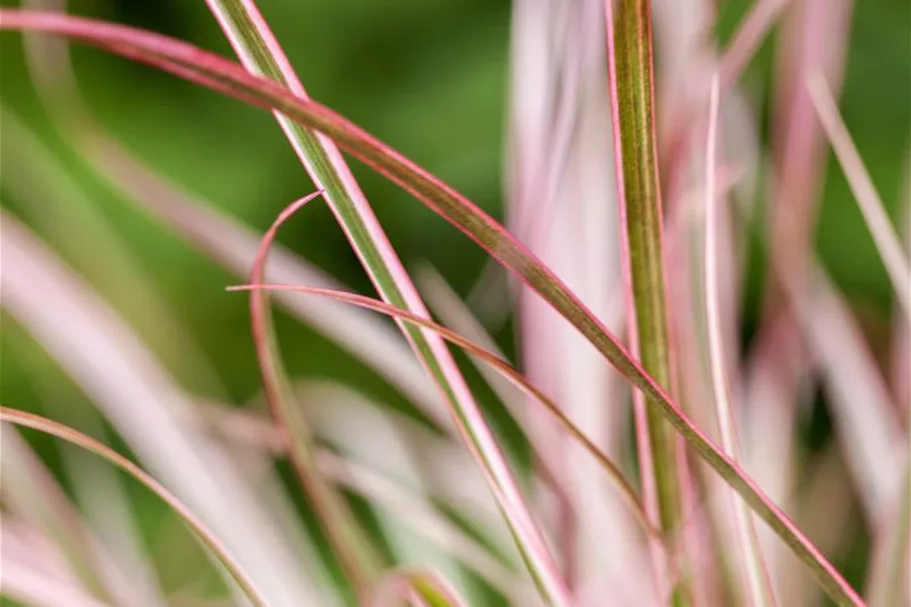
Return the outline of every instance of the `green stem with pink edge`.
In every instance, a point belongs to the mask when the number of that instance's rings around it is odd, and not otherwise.
[[[650,8],[649,0],[605,0],[609,79],[611,91],[615,168],[618,187],[628,289],[630,321],[629,330],[633,354],[638,355],[643,369],[665,390],[670,390],[673,383],[668,321],[662,235],[663,214],[657,163],[654,110],[652,42]],[[643,487],[647,494],[653,494],[659,524],[666,535],[671,537],[682,532],[682,491],[678,472],[677,437],[654,402],[647,402],[642,416],[642,402],[637,402],[637,438]],[[686,583],[679,579],[672,592],[674,605],[686,604]]]

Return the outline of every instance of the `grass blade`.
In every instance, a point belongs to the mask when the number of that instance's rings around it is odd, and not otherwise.
[[[429,498],[469,517],[479,528],[479,532],[503,554],[508,554],[510,564],[518,563],[518,554],[498,511],[496,502],[486,489],[482,474],[473,468],[471,457],[458,443],[429,429],[423,424],[385,407],[380,411],[376,402],[336,383],[306,381],[294,383],[294,391],[320,442],[334,446],[336,451],[346,454],[347,459],[362,463],[383,476],[396,479],[418,493],[424,490]],[[209,423],[217,433],[235,444],[244,444],[264,453],[283,453],[286,447],[272,421],[255,413],[212,403],[206,403],[206,416]],[[364,441],[352,435],[351,429],[354,424],[389,427],[389,435],[383,440]],[[403,478],[402,468],[415,471],[411,478]],[[331,406],[322,406],[327,401]]]
[[[881,518],[871,564],[867,594],[870,607],[888,607],[902,604],[902,600],[908,601],[908,575],[911,550],[908,539],[911,534],[911,469],[906,461],[906,469],[899,502],[890,515]]]
[[[705,297],[708,343],[717,422],[719,427],[722,447],[735,461],[740,461],[740,450],[735,421],[725,370],[725,360],[719,303],[721,296],[718,283],[718,219],[716,215],[716,154],[719,99],[719,80],[716,74],[711,81],[708,136],[706,148],[705,251]],[[765,564],[758,541],[751,514],[743,500],[733,496],[737,535],[737,547],[747,578],[750,603],[755,607],[770,606],[775,604]]]
[[[167,604],[153,566],[139,544],[135,522],[128,510],[120,478],[111,470],[79,449],[62,453],[62,464],[73,480],[74,503],[41,458],[13,428],[0,427],[0,443],[2,449],[0,497],[7,511],[33,526],[56,544],[85,590],[95,596],[117,604],[128,604],[137,607],[162,607]],[[33,382],[43,404],[64,402],[50,386],[54,381]],[[76,473],[92,473],[87,478]],[[103,507],[105,516],[97,516]]]
[[[353,389],[331,381],[295,381],[293,391],[317,439],[316,462],[325,479],[372,502],[383,534],[387,537],[397,562],[402,566],[418,564],[434,568],[461,588],[463,570],[453,566],[462,563],[516,605],[542,605],[529,577],[515,573],[520,557],[482,478],[461,446],[433,431],[424,424],[393,411]],[[234,445],[245,449],[244,461],[256,460],[256,466],[268,466],[271,458],[285,456],[288,445],[270,418],[261,414],[216,403],[206,403],[207,418],[214,431]],[[480,542],[436,509],[440,505],[448,512],[457,512],[471,521],[472,530],[486,541]],[[465,585],[466,596],[471,597],[472,586]]]
[[[253,336],[262,377],[265,396],[276,424],[286,439],[292,464],[344,572],[360,597],[366,596],[370,587],[379,574],[381,561],[342,497],[325,480],[317,468],[312,433],[306,420],[295,402],[282,363],[265,292],[258,290],[251,292],[250,309]],[[290,205],[275,221],[264,235],[251,272],[251,283],[262,284],[269,250],[280,225],[299,208],[323,193],[318,191]]]
[[[258,235],[238,222],[214,209],[215,204],[185,191],[142,163],[93,121],[75,89],[59,90],[46,88],[48,82],[59,70],[70,66],[42,63],[48,52],[38,53],[38,40],[27,47],[36,51],[32,62],[36,79],[54,117],[59,117],[80,108],[78,123],[63,122],[62,126],[81,157],[122,196],[128,198],[167,227],[172,232],[186,239],[202,253],[239,276],[247,276],[258,246]],[[371,322],[372,317],[345,306],[334,306],[323,301],[278,297],[278,302],[295,318],[308,324],[373,369],[398,389],[444,430],[451,430],[451,421],[442,409],[442,399],[396,331],[383,324]],[[335,280],[282,246],[276,244],[271,252],[268,270],[273,277],[283,282],[307,283],[341,288]]]
[[[574,484],[569,474],[576,473],[581,477],[575,484],[583,486],[590,496],[586,503],[589,515],[603,525],[632,527],[626,519],[608,515],[603,505],[614,496],[603,493],[601,484],[598,480],[597,462],[586,456],[584,447],[580,447],[569,469],[561,468],[556,458],[550,457],[551,443],[540,440],[541,434],[532,434],[543,424],[548,430],[548,436],[555,439],[555,447],[562,450],[564,438],[559,428],[553,425],[547,411],[535,409],[535,415],[530,417],[526,411],[526,395],[510,380],[481,360],[471,357],[478,371],[504,403],[510,413],[530,439],[530,443],[540,465],[538,475],[542,484],[552,491],[556,500],[569,499],[569,515],[581,516],[579,501],[585,498],[581,495],[574,502],[567,492]],[[469,308],[452,289],[441,275],[430,266],[423,266],[417,273],[416,278],[429,304],[443,324],[502,360],[506,357]],[[560,397],[553,400],[569,407],[574,399],[579,408],[598,408],[603,399],[592,397],[596,388],[586,385],[599,382],[591,376],[591,367],[580,364],[579,358],[560,355],[560,365],[549,364],[551,373],[565,368],[566,373],[559,373],[567,383],[581,382],[578,398],[573,399],[573,393],[567,389],[559,391]],[[589,419],[580,420],[580,412],[563,408],[567,418],[575,420],[576,425],[586,427],[590,440],[606,454],[610,450],[599,442],[597,428],[603,427]],[[606,584],[613,584],[614,576],[605,575],[605,569],[610,568],[609,560],[588,558],[589,564]],[[545,387],[548,377],[538,377],[529,370],[526,356],[525,377],[543,393],[552,392]],[[577,524],[572,526],[578,536],[587,531],[586,541],[606,548],[598,539],[603,536],[589,526],[584,530]],[[639,537],[629,537],[630,544],[620,551],[624,564],[629,561],[631,551],[640,546]],[[567,576],[577,587],[584,587],[585,571],[580,571],[578,575]],[[604,553],[616,553],[622,537],[614,531],[612,548]],[[564,547],[563,553],[567,562],[577,564],[579,569],[584,569],[581,559],[568,555]],[[596,356],[598,363],[603,361],[576,332],[572,334],[589,350],[586,354]],[[543,339],[554,335],[547,331],[540,331],[540,345],[549,344]],[[569,543],[582,555],[589,556],[579,544]],[[610,510],[626,505],[610,502]],[[610,411],[598,412],[605,417],[609,417]],[[544,305],[539,299],[535,304]]]
[[[664,265],[662,202],[658,180],[653,97],[651,15],[651,6],[647,0],[605,0],[608,49],[608,64],[612,109],[615,169],[620,210],[627,298],[628,330],[632,354],[640,359],[643,368],[663,390],[671,390],[672,377]],[[648,402],[648,395],[640,392],[636,394],[636,431],[641,475],[647,504],[654,508],[662,529],[666,534],[677,533],[681,527],[683,502],[682,489],[678,475],[677,438],[671,431],[659,408]],[[686,601],[687,588],[685,583],[673,590],[675,604]]]
[[[863,605],[858,595],[837,571],[781,510],[771,502],[747,475],[687,418],[658,382],[651,378],[597,318],[593,316],[571,291],[525,247],[516,241],[494,220],[457,191],[394,150],[337,114],[313,101],[297,97],[272,81],[250,74],[235,64],[191,45],[167,37],[133,28],[69,16],[4,9],[0,14],[0,29],[32,30],[68,36],[176,74],[259,107],[277,109],[294,120],[325,133],[359,159],[408,191],[483,247],[503,265],[518,275],[566,318],[630,381],[648,397],[653,404],[681,434],[698,454],[738,492],[812,572],[825,591],[840,605]]]
[[[216,210],[216,204],[186,190],[150,167],[128,150],[96,121],[76,85],[66,40],[28,34],[25,45],[30,71],[38,93],[50,116],[56,119],[81,158],[122,196],[136,204],[175,233],[186,239],[204,254],[237,275],[247,276],[258,248],[259,236],[238,222]],[[348,306],[335,306],[324,301],[277,297],[278,302],[293,316],[317,330],[372,368],[397,388],[444,430],[453,429],[438,391],[413,357],[406,344],[397,331]],[[342,288],[332,278],[280,245],[272,247],[268,271],[274,280]],[[64,0],[33,0],[27,4],[66,5]]]
[[[459,296],[437,270],[428,264],[416,269],[415,277],[425,300],[436,317],[440,318],[441,324],[447,326],[497,357],[505,359],[505,355],[485,328],[469,307]],[[513,384],[484,365],[475,365],[478,371],[517,421],[521,423],[524,419],[520,412],[522,395]]]
[[[460,428],[460,432],[478,458],[502,503],[503,511],[541,589],[554,605],[568,605],[571,599],[540,532],[527,507],[501,451],[450,354],[441,340],[433,334],[423,332],[412,326],[400,325],[425,367],[443,391]],[[424,315],[426,310],[417,292],[335,144],[325,133],[316,133],[276,108],[274,112],[287,137],[318,187],[325,189],[325,198],[382,298],[393,305]],[[306,98],[305,90],[253,0],[206,0],[246,68],[287,86],[297,97]]]
[[[133,463],[101,443],[68,427],[45,418],[18,410],[0,406],[0,421],[36,430],[51,435],[92,452],[105,459],[135,479],[161,498],[196,534],[209,550],[215,554],[255,607],[268,607],[268,603],[235,559],[214,533],[186,506],[173,494],[156,480]]]
[[[737,81],[764,38],[771,29],[775,21],[791,0],[757,0],[751,7],[749,12],[743,19],[722,58],[719,70],[720,84],[723,90]]]
[[[816,73],[808,77],[807,86],[818,116],[844,172],[885,267],[896,296],[905,313],[911,317],[911,268],[898,236],[889,219],[888,215],[846,127],[840,115],[831,91],[820,74]]]
[[[509,120],[506,155],[506,226],[576,291],[577,295],[611,327],[620,325],[611,309],[612,293],[622,294],[613,173],[604,170],[605,159],[611,158],[610,120],[603,20],[603,1],[551,2],[519,0],[511,4]],[[599,599],[607,591],[652,594],[653,584],[647,575],[629,575],[630,561],[648,561],[647,552],[633,523],[613,493],[604,493],[597,466],[579,446],[569,441],[544,412],[533,408],[524,414],[528,438],[551,455],[541,463],[541,479],[556,478],[559,482],[534,488],[542,519],[554,535],[567,580],[580,604]],[[494,284],[486,297],[507,309],[515,303],[520,366],[527,377],[551,396],[578,425],[585,428],[594,442],[607,452],[620,453],[626,414],[601,405],[623,394],[623,380],[587,341],[531,290],[518,288],[512,297],[497,296]],[[499,276],[501,285],[509,284],[500,274],[489,272],[474,289],[483,293],[484,278]]]
[[[863,334],[846,301],[841,297],[819,264],[815,263],[809,280],[803,285],[788,284],[787,289],[801,329],[811,350],[822,367],[824,386],[829,398],[834,425],[850,473],[858,489],[858,497],[869,520],[875,523],[897,500],[901,480],[896,473],[903,459],[907,459],[908,440],[892,403],[887,385],[879,369],[874,353],[865,342]],[[863,399],[864,407],[857,406],[859,396]]]

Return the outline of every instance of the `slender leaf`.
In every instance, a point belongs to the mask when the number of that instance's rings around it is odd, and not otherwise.
[[[902,599],[908,600],[909,557],[911,559],[911,547],[908,540],[911,533],[911,468],[906,460],[906,467],[899,502],[889,516],[884,516],[877,531],[877,538],[870,569],[867,597],[871,607],[888,607],[901,604]]]
[[[292,463],[299,479],[346,575],[359,596],[365,596],[374,579],[378,577],[381,566],[379,556],[371,550],[371,544],[343,499],[323,477],[317,468],[312,433],[300,409],[295,402],[282,363],[265,292],[251,291],[250,310],[253,334],[267,402],[277,425],[286,438]],[[275,221],[264,236],[254,262],[250,280],[255,284],[263,283],[265,267],[270,247],[280,225],[295,211],[323,193],[318,191],[292,204]]]
[[[763,40],[772,27],[775,21],[791,0],[757,0],[750,8],[749,12],[742,20],[734,36],[722,58],[719,70],[722,90],[736,82]]]
[[[510,48],[508,128],[504,161],[506,227],[573,288],[575,292],[610,328],[622,324],[610,305],[622,294],[614,178],[603,166],[612,153],[608,94],[602,0],[564,2],[512,1]],[[648,551],[614,494],[604,494],[597,465],[550,420],[546,412],[534,407],[523,414],[525,432],[537,450],[551,453],[549,459],[536,461],[543,481],[556,478],[558,482],[534,488],[543,522],[552,530],[565,573],[579,603],[585,604],[606,591],[655,596],[653,580],[647,575],[629,574],[648,566]],[[484,270],[500,284],[487,289],[487,299],[505,310],[514,309],[521,367],[526,376],[547,392],[602,449],[619,451],[625,437],[624,414],[602,404],[622,395],[624,381],[589,343],[531,290],[512,288],[498,265],[495,272]],[[480,315],[493,306],[480,303],[472,306]],[[482,291],[484,277],[474,290]]]
[[[719,219],[716,215],[719,202],[716,195],[716,155],[719,100],[719,80],[717,74],[711,79],[709,123],[706,149],[705,250],[705,298],[709,353],[714,394],[716,419],[719,427],[722,447],[734,461],[740,461],[740,447],[725,369],[725,360],[719,304],[721,295],[718,283],[718,243]],[[761,552],[751,514],[743,501],[735,496],[733,500],[737,535],[737,550],[742,561],[747,580],[750,602],[755,607],[773,606],[775,602],[765,563]]]
[[[846,458],[847,467],[858,489],[858,497],[869,520],[874,524],[897,500],[901,480],[896,471],[908,454],[908,438],[900,423],[885,380],[880,370],[874,353],[865,340],[863,332],[848,306],[818,262],[813,265],[809,279],[801,284],[788,283],[786,289],[806,341],[821,366],[823,385],[827,394],[835,431]],[[860,397],[865,406],[861,408],[856,405]],[[785,273],[779,272],[786,281]]]
[[[672,374],[664,271],[663,214],[657,165],[652,72],[651,6],[648,0],[605,0],[608,64],[613,124],[614,158],[620,212],[627,298],[628,329],[632,354],[638,357],[644,370],[665,390],[671,390]],[[653,509],[663,531],[668,535],[680,532],[682,519],[683,499],[676,437],[657,406],[650,402],[648,393],[636,394],[635,410],[636,432],[641,477],[647,504]],[[687,583],[680,581],[672,591],[675,604],[686,603]]]
[[[911,268],[898,236],[889,219],[888,215],[846,127],[840,115],[831,91],[822,76],[816,72],[808,78],[807,87],[823,127],[837,156],[885,267],[897,298],[905,313],[911,317]]]

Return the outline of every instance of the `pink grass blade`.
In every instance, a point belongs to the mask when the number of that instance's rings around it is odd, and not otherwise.
[[[462,348],[495,369],[540,404],[565,431],[582,445],[588,453],[598,461],[624,496],[645,531],[656,538],[661,533],[650,524],[636,492],[613,461],[598,447],[566,415],[561,408],[529,381],[517,370],[504,360],[454,332],[425,318],[365,296],[303,285],[255,284],[229,287],[230,291],[285,291],[326,297],[379,312],[437,333],[442,338]]]
[[[791,401],[794,352],[789,348],[794,340],[790,335],[782,335],[785,326],[779,323],[774,329],[761,335],[746,358],[741,390],[743,404],[741,434],[745,466],[772,499],[788,508],[788,512],[795,512],[797,507],[793,499],[796,490],[799,452],[798,446],[792,438],[796,435],[798,422]],[[760,526],[757,530],[776,593],[783,606],[789,604],[785,581],[793,577],[791,570],[795,561],[768,528]],[[778,441],[768,441],[769,436],[783,437]]]
[[[348,455],[351,460],[364,464],[390,478],[394,478],[438,504],[448,504],[452,512],[458,512],[474,522],[478,532],[490,542],[513,566],[521,564],[521,555],[498,509],[497,502],[487,489],[483,474],[473,466],[471,456],[458,442],[428,430],[426,426],[402,414],[398,413],[344,387],[329,382],[297,382],[295,387],[318,436],[325,444],[334,446],[336,452]],[[388,435],[378,440],[360,441],[348,431],[349,427],[360,429],[375,427],[388,429]],[[317,404],[324,401],[333,403],[333,407],[322,407]]]
[[[614,175],[602,167],[611,154],[610,127],[602,0],[571,2],[514,1],[511,22],[509,129],[507,136],[506,211],[508,228],[575,290],[576,294],[612,328],[611,294],[621,292]],[[530,439],[552,455],[542,466],[542,476],[558,476],[560,484],[540,487],[536,495],[544,523],[554,532],[569,584],[582,604],[602,594],[605,589],[650,592],[648,576],[630,576],[623,571],[644,550],[640,537],[625,532],[633,527],[612,493],[604,493],[595,463],[555,427],[544,412],[528,410],[524,426]],[[563,406],[567,415],[588,430],[593,441],[608,452],[619,453],[626,413],[601,405],[621,396],[624,387],[620,377],[590,344],[530,290],[518,288],[518,340],[523,373]]]
[[[277,109],[294,120],[326,133],[352,154],[414,195],[419,200],[452,223],[537,291],[603,353],[627,379],[644,392],[701,457],[731,485],[772,528],[811,571],[826,592],[841,605],[862,605],[859,596],[784,513],[767,498],[751,479],[692,423],[658,383],[642,370],[616,338],[587,309],[553,273],[491,218],[454,189],[340,116],[315,102],[297,97],[273,82],[250,74],[228,61],[185,43],[133,28],[73,17],[27,11],[3,10],[0,14],[0,30],[31,30],[64,35],[183,76],[195,82],[204,82],[219,91],[260,107]]]
[[[113,596],[122,598],[116,601],[139,607],[143,606],[166,607],[169,603],[160,584],[152,555],[143,542],[138,518],[140,513],[133,509],[126,485],[117,473],[89,454],[77,450],[69,449],[64,452],[64,462],[78,504],[103,545],[99,546],[93,553],[106,552],[100,565],[109,581]]]
[[[484,536],[506,553],[515,545],[504,526],[495,501],[486,490],[483,477],[473,469],[470,456],[458,444],[405,416],[386,409],[378,411],[374,402],[341,386],[332,383],[307,381],[294,383],[295,393],[321,442],[336,446],[355,460],[386,476],[401,479],[401,458],[395,457],[396,453],[420,454],[419,462],[405,462],[407,467],[420,467],[421,479],[415,479],[415,484],[426,490],[427,496],[447,505],[478,523]],[[286,444],[270,419],[255,413],[206,402],[205,409],[208,422],[216,433],[235,444],[247,445],[259,452],[277,454],[286,452]],[[358,440],[348,431],[353,421],[361,423],[362,418],[374,423],[378,418],[391,425],[397,438],[394,452],[388,442]],[[332,402],[331,408],[321,406],[323,402]]]
[[[470,538],[461,533],[442,516],[437,516],[430,502],[431,486],[445,484],[448,479],[432,479],[426,466],[427,460],[410,436],[401,431],[390,408],[356,391],[331,381],[300,380],[293,383],[293,392],[318,443],[329,447],[318,452],[317,465],[329,481],[337,484],[346,470],[353,472],[344,479],[364,482],[354,491],[363,494],[364,489],[392,487],[395,483],[383,483],[380,475],[370,474],[371,470],[386,472],[388,479],[396,479],[401,487],[408,487],[408,491],[399,491],[397,495],[407,494],[407,499],[400,502],[377,504],[373,518],[395,564],[399,566],[419,563],[434,568],[474,598],[480,598],[457,560],[463,557],[449,547],[465,547]],[[491,523],[501,531],[506,531],[495,505]],[[482,478],[475,476],[482,483],[473,485],[483,496],[490,497]],[[463,478],[475,470],[469,456],[463,462],[466,468]],[[329,460],[342,465],[331,467],[333,474],[328,474],[324,465]],[[515,548],[511,538],[507,535],[500,547]],[[345,456],[345,463],[330,459],[330,452]],[[456,450],[461,447],[451,443],[449,437],[436,437]],[[437,435],[434,431],[411,420],[425,431]],[[490,564],[491,554],[486,554],[485,565]],[[481,563],[474,569],[483,575]],[[477,555],[485,551],[474,549],[472,554]],[[434,533],[452,530],[456,533]],[[389,494],[379,491],[381,497]]]
[[[434,315],[441,319],[441,324],[450,328],[499,358],[506,359],[505,355],[499,348],[493,338],[468,306],[435,268],[426,264],[415,271],[415,279],[427,303]],[[522,395],[513,384],[485,365],[477,365],[478,371],[519,423],[523,420],[520,410]]]
[[[896,296],[905,313],[911,317],[911,267],[897,234],[889,219],[884,206],[842,119],[831,91],[820,74],[814,73],[809,76],[806,84],[820,121],[827,135],[844,172],[885,267]]]
[[[807,534],[812,536],[821,548],[827,551],[837,551],[843,547],[844,529],[855,523],[855,503],[852,499],[851,490],[844,482],[844,459],[838,451],[837,445],[832,444],[821,451],[809,464],[806,475],[793,498],[797,518]],[[817,585],[797,566],[795,561],[788,555],[781,584],[781,605],[803,605],[824,603],[825,599]],[[826,516],[820,516],[819,512],[825,512]]]
[[[382,298],[392,304],[422,314],[427,312],[415,288],[335,144],[324,134],[306,128],[275,108],[275,115],[296,152],[318,187],[324,189],[326,199]],[[569,605],[570,597],[541,534],[527,507],[502,453],[448,350],[439,338],[406,325],[399,325],[446,397],[461,432],[496,486],[495,491],[503,501],[503,511],[542,590],[555,605]],[[306,98],[305,90],[253,0],[208,0],[208,4],[246,67],[287,86],[298,97]]]
[[[0,407],[0,421],[36,430],[51,435],[92,452],[105,459],[125,472],[158,496],[189,526],[212,553],[215,554],[255,607],[268,607],[269,604],[235,558],[222,543],[218,537],[179,499],[155,479],[133,463],[101,443],[71,428],[42,417],[7,407]]]
[[[711,80],[708,131],[706,150],[705,251],[705,297],[708,344],[717,423],[719,427],[722,448],[736,461],[740,461],[740,450],[733,407],[731,402],[725,369],[725,356],[721,325],[718,259],[718,222],[716,207],[719,203],[716,194],[716,155],[719,102],[719,80],[716,74]],[[738,543],[736,547],[747,578],[748,596],[753,607],[767,607],[776,605],[750,511],[742,500],[733,496]]]
[[[462,572],[451,566],[457,559],[516,604],[540,604],[533,586],[513,571],[519,559],[510,559],[508,566],[498,557],[515,546],[509,534],[493,535],[481,533],[498,548],[491,550],[436,511],[434,504],[443,504],[476,522],[479,511],[476,493],[464,496],[454,494],[448,487],[452,484],[469,485],[483,497],[487,496],[483,479],[467,475],[472,471],[470,458],[457,446],[413,420],[397,416],[379,404],[345,386],[325,381],[297,381],[293,390],[320,444],[315,451],[315,462],[326,480],[359,496],[371,503],[383,533],[399,565],[420,564],[431,566],[455,581]],[[246,448],[245,460],[259,458],[258,465],[269,465],[267,460],[287,454],[287,442],[270,418],[247,410],[207,402],[207,415],[214,431],[238,447]],[[491,498],[481,513],[485,532],[492,525],[502,531],[502,520]],[[441,471],[434,465],[439,459],[453,454],[454,449],[461,458],[452,471]],[[428,475],[427,482],[417,476],[418,468]],[[440,476],[428,476],[440,471]]]
[[[805,82],[808,75],[815,72],[823,72],[833,88],[840,87],[844,69],[853,0],[804,0],[793,5],[783,18],[776,44],[772,139],[773,164],[772,169],[773,180],[768,196],[770,243],[768,251],[771,265],[798,282],[804,280],[808,272],[813,244],[813,237],[826,161],[823,136]],[[784,301],[780,286],[774,281],[766,287],[762,331],[782,325],[782,347],[794,352],[792,368],[787,371],[793,384],[786,387],[792,411],[796,411],[798,383],[809,373],[809,363],[797,337],[796,321]]]
[[[907,428],[911,424],[911,375],[907,371],[911,366],[911,318],[895,309],[893,313],[892,345],[890,359],[890,385],[895,401],[899,406],[899,415]],[[906,149],[901,178],[899,205],[899,225],[903,227],[900,234],[905,254],[911,256],[911,199],[911,148]]]
[[[737,81],[762,41],[771,29],[776,20],[791,0],[756,0],[752,5],[748,13],[743,19],[721,60],[719,71],[720,85],[724,90]]]
[[[551,454],[552,449],[561,449],[563,439],[558,428],[554,427],[547,412],[535,408],[529,412],[523,399],[528,398],[514,383],[479,359],[471,357],[477,369],[505,405],[515,421],[520,425],[529,439],[533,451],[537,454],[536,462],[540,467],[537,475],[545,487],[554,492],[559,503],[566,506],[568,477],[561,470],[558,459]],[[441,324],[448,327],[498,358],[506,360],[505,356],[469,308],[434,269],[427,266],[418,270],[416,278],[429,305],[441,319]],[[545,393],[541,379],[536,380],[526,369],[525,378],[536,385],[541,393]],[[545,425],[549,431],[548,436],[552,441],[543,441],[540,425]],[[598,444],[594,436],[591,442]]]
[[[283,367],[265,292],[252,290],[250,301],[252,331],[267,401],[271,412],[288,445],[291,462],[343,570],[359,596],[364,597],[381,570],[381,559],[373,550],[369,540],[343,499],[323,478],[316,465],[312,431],[296,403]],[[301,207],[323,194],[320,190],[293,203],[280,214],[264,235],[251,272],[251,282],[258,285],[264,281],[264,271],[270,247],[282,223]]]
[[[817,262],[809,283],[802,285],[788,285],[788,292],[811,350],[820,362],[824,387],[829,398],[836,433],[850,473],[859,490],[858,494],[866,517],[874,524],[895,504],[901,479],[898,474],[902,460],[907,458],[909,440],[901,426],[896,409],[892,404],[888,388],[872,352],[846,301],[840,295]],[[858,408],[857,403],[861,395],[866,406]]]
[[[768,196],[770,243],[768,251],[771,265],[799,282],[808,275],[813,246],[813,238],[827,158],[824,152],[824,138],[806,84],[806,78],[813,73],[823,73],[834,90],[841,86],[845,65],[853,4],[853,0],[802,0],[785,14],[777,41],[772,135],[773,171],[774,180]],[[774,282],[766,288],[764,316],[771,322],[783,322],[792,326],[785,330],[787,335],[796,335],[795,320],[785,304],[778,284]],[[799,380],[808,372],[808,361],[799,355],[795,360],[794,379]],[[787,347],[799,349],[800,345],[796,340]]]
[[[66,558],[60,550],[58,545],[52,537],[48,537],[40,528],[33,527],[27,520],[21,518],[14,512],[6,511],[0,521],[0,532],[3,538],[2,554],[3,558],[12,558],[29,568],[38,571],[42,574],[54,579],[66,580],[79,585],[74,572],[67,562]],[[16,429],[8,425],[0,425],[18,433]]]
[[[562,133],[555,133],[558,124],[566,125],[566,93],[577,97],[577,88],[569,90],[561,86],[561,55],[568,55],[571,44],[565,31],[574,7],[582,3],[557,3],[519,0],[511,4],[509,112],[505,151],[504,211],[506,225],[544,259],[554,265],[555,259],[546,245],[559,220],[554,215],[561,208],[554,203],[556,177],[563,178],[568,144],[565,125]],[[501,323],[512,312],[516,323],[517,357],[526,376],[548,394],[560,400],[560,364],[554,364],[554,359],[567,360],[565,349],[555,338],[560,320],[543,302],[504,275],[494,260],[488,259],[484,269],[469,295],[473,307],[491,323],[492,317]],[[543,524],[555,540],[555,548],[568,585],[581,601],[575,555],[578,512],[570,501],[565,479],[569,471],[563,435],[538,408],[532,407],[520,416],[528,441],[536,450],[548,452],[547,459],[535,458],[535,476],[542,481],[531,486],[533,505]],[[544,479],[553,475],[559,481],[550,486]],[[578,72],[578,60],[572,68]],[[447,326],[460,329],[447,321]]]
[[[772,137],[774,179],[768,199],[770,239],[768,252],[771,265],[783,276],[798,283],[806,279],[809,272],[813,247],[813,235],[820,202],[819,197],[826,168],[825,141],[805,80],[813,73],[822,73],[833,89],[839,89],[843,76],[854,0],[805,0],[794,5],[784,18],[777,43],[774,113]],[[783,333],[792,340],[788,347],[796,352],[791,373],[794,381],[790,391],[795,392],[799,381],[809,372],[809,364],[797,338],[796,321],[785,303],[779,283],[773,281],[766,290],[764,315],[769,322],[788,324]],[[797,402],[796,395],[790,397],[793,409]]]

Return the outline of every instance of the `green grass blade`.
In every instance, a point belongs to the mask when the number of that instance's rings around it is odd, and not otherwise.
[[[638,356],[644,370],[665,390],[671,389],[672,377],[662,239],[663,219],[655,140],[652,71],[651,7],[647,0],[607,0],[605,4],[607,20],[608,62],[612,104],[616,178],[618,187],[628,289],[631,299],[628,303],[630,342],[633,355]],[[637,446],[640,456],[642,482],[648,493],[653,493],[660,525],[666,534],[679,533],[682,519],[682,491],[678,470],[676,438],[655,403],[648,403],[643,414],[640,400],[637,404]],[[676,602],[682,601],[687,589],[682,582],[674,592]]]

